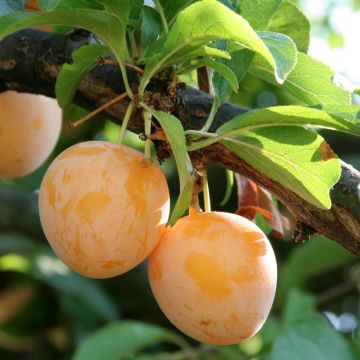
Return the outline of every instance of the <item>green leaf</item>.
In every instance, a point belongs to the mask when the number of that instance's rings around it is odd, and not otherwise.
[[[24,9],[23,2],[22,0],[2,0],[0,3],[0,15],[5,15],[5,14],[17,11],[21,11]]]
[[[72,360],[115,360],[125,357],[134,356],[143,349],[149,346],[159,344],[165,342],[172,343],[181,347],[186,346],[184,340],[172,332],[157,326],[147,324],[133,321],[125,321],[110,324],[98,330],[85,339],[80,345],[73,356]]]
[[[161,18],[157,11],[150,7],[144,6],[142,10],[141,34],[141,44],[143,49],[145,49],[156,40],[160,34],[162,27]]]
[[[238,131],[251,130],[263,127],[273,126],[296,125],[311,126],[341,131],[353,134],[360,135],[360,126],[358,126],[352,121],[340,116],[338,112],[331,113],[330,109],[334,110],[337,108],[326,108],[321,110],[299,106],[275,106],[267,108],[254,110],[239,115],[229,121],[220,127],[216,132],[220,134],[227,133],[232,134],[240,132]],[[339,109],[341,112],[341,107]]]
[[[296,64],[297,60],[297,51],[295,43],[288,36],[278,33],[268,31],[264,32],[258,32],[259,37],[260,37],[268,48],[271,53],[276,64],[277,71],[283,75],[283,79],[286,79],[293,69]]]
[[[74,8],[83,9],[88,9],[103,10],[104,8],[101,4],[101,3],[96,0],[50,0],[52,1],[42,0],[44,1],[40,2],[42,9],[49,11],[56,9],[76,9]]]
[[[45,25],[62,25],[81,28],[94,33],[106,43],[115,55],[121,65],[129,58],[125,36],[125,28],[119,18],[107,12],[97,10],[81,9],[61,9],[49,12],[39,13],[14,13],[6,15],[0,18],[0,40],[6,36],[18,30],[34,26]]]
[[[298,291],[300,290],[293,288],[295,289],[291,289],[286,299],[285,307],[283,311],[282,318],[283,323],[287,325],[290,324],[294,324],[315,313],[316,302],[314,297],[310,294],[304,292]]]
[[[192,63],[199,65],[198,66],[204,65],[209,67],[216,71],[219,74],[228,82],[232,89],[232,91],[237,92],[238,90],[238,83],[236,75],[234,73],[229,67],[222,63],[218,62],[214,60],[203,58],[205,59],[196,60]]]
[[[144,90],[150,79],[155,74],[174,63],[171,59],[175,56],[179,57],[203,45],[207,45],[216,40],[230,40],[248,48],[262,56],[267,64],[274,70],[276,81],[283,83],[287,75],[288,67],[284,66],[279,67],[282,59],[275,59],[272,53],[266,45],[251,27],[246,20],[220,3],[215,0],[202,0],[191,5],[181,12],[177,17],[167,36],[163,51],[159,56],[148,63],[145,69],[139,88],[139,93],[143,94]]]
[[[227,140],[221,141],[226,147],[266,176],[278,182],[304,199],[317,207],[327,209],[331,208],[330,190],[340,177],[341,172],[340,161],[332,152],[325,140],[312,130],[294,126],[281,126],[256,129],[252,131],[247,131],[237,136],[226,137]]]
[[[131,0],[130,3],[130,19],[135,20],[139,20],[142,10],[144,4],[144,0]]]
[[[246,20],[215,0],[203,0],[188,7],[179,14],[167,37],[163,54],[168,56],[186,47],[209,43],[209,42],[222,39],[235,41],[247,47],[260,54],[271,66],[275,71],[276,77],[279,82],[284,81],[284,75],[276,68],[276,64],[271,53]]]
[[[112,321],[117,318],[117,309],[103,289],[93,280],[86,278],[71,271],[59,260],[54,256],[50,256],[46,254],[39,254],[34,259],[32,269],[33,275],[39,280],[45,283],[49,286],[72,297],[97,314],[105,320]]]
[[[278,289],[277,292],[277,300],[281,301],[286,298],[287,294],[292,288],[301,286],[310,278],[339,268],[356,260],[356,256],[343,248],[334,241],[330,241],[320,235],[312,238],[309,242],[299,245],[293,250],[281,269]]]
[[[289,93],[306,105],[327,104],[343,104],[341,105],[351,104],[351,96],[350,92],[339,87],[332,81],[334,73],[331,68],[317,60],[309,56],[299,52],[297,62],[294,68],[282,86],[282,89]],[[249,73],[272,84],[277,85],[271,68],[260,56],[255,56],[254,60],[249,69]]]
[[[128,0],[96,0],[103,5],[106,11],[118,17],[121,21],[124,27],[125,29],[128,23],[130,11],[130,1]]]
[[[282,0],[280,6],[272,19],[269,30],[287,35],[292,38],[296,45],[299,51],[306,53],[308,49],[309,45],[310,37],[310,23],[304,14],[300,11],[296,5],[291,2],[287,0]]]
[[[159,122],[171,147],[176,163],[179,175],[180,189],[180,194],[171,215],[169,222],[173,225],[184,213],[188,208],[191,201],[193,186],[194,186],[192,173],[193,169],[191,161],[187,153],[186,146],[186,141],[183,128],[181,122],[174,116],[164,112],[156,111],[149,109],[151,113]]]
[[[243,80],[247,73],[250,65],[254,57],[254,53],[247,49],[243,49],[231,53],[231,59],[227,60],[217,60],[223,63],[231,69],[235,75],[239,84]],[[212,80],[215,92],[222,102],[228,99],[232,95],[232,90],[228,82],[222,77],[219,74],[215,73]]]
[[[197,0],[160,0],[160,3],[164,11],[166,18],[168,21],[170,23],[180,11],[184,9],[192,3],[196,1]]]
[[[55,88],[56,96],[60,106],[65,110],[71,103],[77,89],[79,85],[86,75],[97,63],[97,57],[111,55],[111,51],[107,46],[95,44],[92,44],[83,46],[76,50],[72,53],[73,63],[69,64],[64,64],[61,69],[57,78],[56,86]]]
[[[347,121],[353,122],[356,126],[360,126],[360,106],[358,105],[316,105],[318,106],[314,106],[314,108],[320,109],[332,115],[343,119]]]
[[[254,29],[259,30],[267,30],[270,23],[274,15],[282,2],[282,0],[240,0],[237,6],[237,9],[242,16],[247,20]]]
[[[295,324],[286,327],[281,334],[277,336],[273,346],[270,358],[272,360],[303,360],[307,359],[326,360],[356,360],[356,356],[351,350],[345,340],[332,326],[324,316],[316,314],[309,317]]]

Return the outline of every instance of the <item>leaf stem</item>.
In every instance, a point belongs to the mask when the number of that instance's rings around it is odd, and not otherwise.
[[[127,108],[124,119],[123,120],[119,136],[118,140],[118,144],[123,144],[125,136],[126,130],[128,126],[129,121],[133,112],[134,107],[134,103],[135,102],[131,101]]]
[[[209,115],[207,120],[203,127],[202,127],[200,131],[205,132],[207,132],[211,126],[218,109],[220,101],[218,96],[215,96],[214,99]]]
[[[151,158],[151,139],[150,141],[149,137],[151,134],[151,121],[152,115],[148,110],[144,109],[143,112],[144,123],[145,133],[147,137],[147,140],[145,141],[144,158],[144,163],[148,165],[150,165],[152,161]]]
[[[105,110],[113,105],[118,102],[122,100],[128,96],[127,92],[125,92],[110,101],[104,104],[92,112],[83,117],[76,121],[71,123],[69,123],[69,128],[73,129],[77,127],[96,115],[104,110]]]
[[[209,188],[208,182],[207,169],[205,168],[202,173],[203,181],[203,192],[204,208],[205,212],[211,212],[211,204]]]
[[[165,16],[164,11],[161,4],[159,0],[155,0],[156,8],[158,9],[162,22],[165,34],[168,34],[169,30],[167,21]]]

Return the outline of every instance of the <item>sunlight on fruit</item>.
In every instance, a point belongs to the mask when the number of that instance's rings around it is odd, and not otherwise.
[[[41,222],[48,241],[60,259],[75,271],[87,276],[97,278],[105,278],[119,275],[133,268],[145,259],[153,249],[165,228],[169,213],[169,192],[165,177],[158,166],[154,162],[150,167],[143,164],[143,154],[125,146],[99,141],[90,141],[70,147],[57,157],[49,168],[41,184],[39,202]]]
[[[62,112],[56,100],[40,95],[27,94],[8,91],[0,95],[0,179],[12,179],[26,175],[34,171],[44,163],[53,150],[58,140],[61,131],[62,119]]]
[[[166,230],[158,245],[149,258],[149,278],[152,290],[157,301],[169,320],[184,333],[202,342],[221,345],[237,343],[254,335],[263,325],[270,311],[275,294],[277,274],[276,260],[271,246],[265,235],[255,224],[244,218],[233,214],[214,212],[199,213],[183,218],[177,222],[175,226]]]

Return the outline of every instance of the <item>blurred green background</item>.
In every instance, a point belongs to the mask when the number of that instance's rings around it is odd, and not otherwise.
[[[72,272],[53,255],[41,230],[37,206],[37,192],[43,175],[52,159],[33,174],[15,181],[0,181],[0,359],[76,359],[80,360],[137,359],[185,359],[340,360],[360,359],[359,305],[360,277],[360,260],[334,243],[319,236],[304,244],[291,243],[291,234],[281,241],[270,237],[278,260],[279,280],[276,300],[270,316],[263,329],[253,338],[239,345],[220,347],[199,344],[179,333],[161,313],[151,293],[147,279],[145,263],[125,275],[107,280],[90,280]],[[333,67],[340,74],[339,81],[350,88],[360,87],[360,43],[357,38],[360,31],[360,0],[340,0],[334,1],[306,0],[297,2],[312,22],[312,38],[309,53]],[[253,108],[288,103],[289,99],[279,90],[249,75],[242,83],[239,95],[232,100]],[[86,139],[103,139],[115,141],[119,130],[117,126],[101,118],[97,118],[73,132],[64,127],[60,141],[52,158],[68,146]],[[341,158],[360,169],[360,147],[357,138],[347,135],[324,132],[325,136]],[[226,187],[225,171],[211,167],[209,174],[213,209],[232,212],[236,210],[236,193],[235,188],[227,205],[220,206]],[[177,178],[173,161],[167,160],[162,166],[174,195],[177,190]],[[131,146],[141,149],[142,145],[135,134],[128,133],[126,142]],[[75,107],[66,117],[66,122],[80,118],[83,112]],[[353,102],[360,103],[359,96]]]

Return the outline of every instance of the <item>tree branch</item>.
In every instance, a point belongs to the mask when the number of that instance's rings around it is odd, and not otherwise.
[[[307,202],[275,181],[265,176],[221,145],[216,144],[191,154],[205,162],[231,169],[250,178],[266,188],[288,207],[298,220],[335,241],[355,254],[360,256],[360,172],[354,169],[349,164],[342,163],[342,176],[331,192],[333,207],[329,210],[322,210]],[[66,36],[47,33],[35,30],[26,30],[13,34],[0,42],[0,91],[11,90],[42,94],[54,97],[54,87],[57,75],[64,62],[71,62],[71,54],[76,48],[97,41],[88,32],[79,32]],[[167,94],[167,84],[154,80],[149,86],[145,98],[156,108],[172,112],[180,119],[185,129],[200,129],[206,120],[211,108],[213,97],[187,86],[180,86],[174,98]],[[102,105],[125,91],[122,81],[121,75],[117,67],[109,65],[99,65],[89,73],[81,84],[75,98],[76,103],[90,110]],[[210,131],[214,130],[226,121],[247,110],[239,106],[227,103],[220,106]],[[106,113],[114,121],[120,123],[124,116],[128,101],[124,100],[108,109]],[[143,131],[143,122],[139,111],[134,111],[129,128],[137,133]],[[131,86],[137,86],[138,74],[129,68],[128,73]]]

